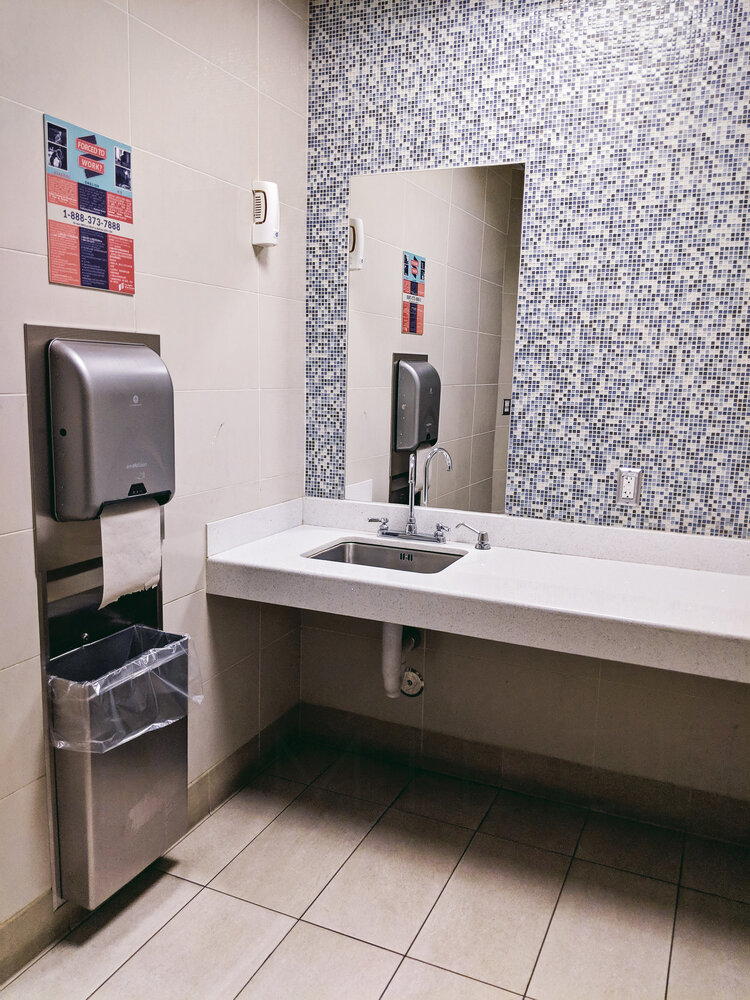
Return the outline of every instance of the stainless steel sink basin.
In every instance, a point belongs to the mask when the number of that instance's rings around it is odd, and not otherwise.
[[[308,558],[427,574],[438,573],[462,557],[465,553],[450,552],[355,541],[343,541],[334,544],[318,552],[310,554]]]

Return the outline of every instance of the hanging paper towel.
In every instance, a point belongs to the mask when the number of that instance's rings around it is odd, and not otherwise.
[[[105,506],[100,517],[104,586],[100,609],[127,594],[152,588],[158,584],[161,568],[161,527],[160,506],[156,500],[147,499],[129,500]]]

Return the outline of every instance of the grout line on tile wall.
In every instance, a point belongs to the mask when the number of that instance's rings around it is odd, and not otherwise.
[[[665,981],[665,990],[664,995],[666,1000],[668,995],[671,966],[676,928],[677,914],[682,884],[682,875],[685,857],[686,845],[686,833],[682,834],[682,847],[675,902],[669,952]]]

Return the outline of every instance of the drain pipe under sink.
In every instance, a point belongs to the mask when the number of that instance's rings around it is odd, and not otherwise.
[[[402,682],[404,677],[406,656],[420,643],[420,630],[395,624],[384,622],[382,626],[382,673],[386,696],[393,699],[399,698],[402,692]]]

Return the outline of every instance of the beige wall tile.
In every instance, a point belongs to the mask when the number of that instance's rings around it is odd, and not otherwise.
[[[263,480],[295,473],[302,467],[305,446],[304,437],[305,428],[304,419],[304,391],[300,389],[263,389],[260,394],[261,400],[261,422],[260,426],[261,440],[260,469]]]
[[[350,310],[347,358],[347,385],[348,389],[371,387],[390,387],[392,375],[392,354],[402,349],[400,329],[395,319],[372,313]]]
[[[257,603],[210,595],[200,591],[165,605],[164,610],[164,627],[171,631],[188,633],[204,680],[217,674],[240,661],[258,660],[260,625],[260,607]]]
[[[4,3],[0,8],[0,38],[11,40],[11,44],[5,45],[0,63],[0,93],[7,98],[129,143],[127,25],[125,13],[97,0],[76,0],[74,8],[63,4],[51,5],[43,0],[27,0],[23,3]],[[65,73],[58,72],[62,53],[75,51],[81,44],[81,25],[85,25],[86,38],[96,39],[97,45],[88,46],[86,59],[70,60]],[[91,86],[92,80],[107,80],[107,86]],[[41,150],[41,116],[39,122]]]
[[[138,196],[135,219],[136,235],[136,270],[140,272],[247,290],[258,288],[258,267],[251,243],[251,192],[146,152],[137,152]]]
[[[3,472],[0,482],[0,533],[16,532],[32,527],[31,494],[31,481],[26,397],[22,395],[0,395],[0,468]]]
[[[264,295],[259,296],[259,361],[258,376],[261,387],[265,389],[303,389],[305,384],[305,307],[302,301]]]
[[[481,512],[490,510],[492,503],[492,480],[490,479],[477,483],[472,483],[470,488],[469,503],[468,509]]]
[[[480,333],[478,337],[477,363],[476,380],[478,384],[495,384],[499,382],[499,378],[501,347],[501,337]]]
[[[471,436],[473,423],[475,386],[446,386],[441,393],[440,440],[454,440]]]
[[[508,233],[509,225],[511,186],[500,171],[489,170],[487,178],[485,213],[484,217],[487,224],[499,230],[504,233]]]
[[[143,274],[138,277],[136,301],[136,326],[139,331],[159,334],[161,338],[161,355],[168,366],[176,391],[219,389],[250,389],[258,387],[258,296],[254,293]]]
[[[303,301],[305,294],[305,274],[304,265],[305,259],[306,219],[305,211],[282,203],[280,207],[280,220],[279,241],[276,246],[253,249],[258,263],[259,287],[262,293]]]
[[[176,496],[187,495],[234,484],[253,481],[259,479],[259,392],[253,391],[214,391],[176,392],[175,399]]]
[[[479,314],[479,329],[484,333],[500,336],[502,332],[502,312],[503,286],[482,280],[481,284]]]
[[[381,668],[381,637],[367,638],[305,628],[302,633],[301,652],[301,701],[331,707],[409,726],[421,726],[422,698],[388,699],[384,692]],[[422,671],[421,648],[409,655],[408,664]]]
[[[133,144],[140,148],[183,164],[244,188],[251,188],[258,166],[258,98],[257,91],[139,21],[132,18],[130,25],[131,108]]]
[[[292,997],[355,996],[360,1000],[377,1000],[399,963],[400,956],[300,921],[293,929],[262,968],[240,994],[237,1000],[266,1000],[271,995]]]
[[[129,9],[132,16],[138,18],[247,83],[257,87],[258,62],[257,57],[258,36],[257,0],[223,0],[220,17],[216,17],[216,9],[200,0],[129,0]]]
[[[404,232],[406,183],[401,174],[381,173],[368,175],[351,177],[350,182],[349,215],[362,218],[364,222],[365,237],[385,243],[398,250],[411,249],[415,252],[420,252],[417,246],[412,247],[399,247]],[[369,266],[369,240],[365,250]],[[436,251],[435,256],[440,257]]]
[[[405,171],[404,175],[407,180],[445,201],[450,201],[453,182],[453,168],[442,169],[416,170]]]
[[[479,297],[480,283],[479,278],[455,269],[448,266],[446,280],[446,324],[457,328],[473,330],[478,329],[479,309]]]
[[[0,799],[43,776],[45,772],[44,745],[45,741],[42,712],[42,682],[40,661],[38,656],[0,671],[0,759],[2,763],[0,770]]]
[[[441,374],[442,386],[457,385],[474,385],[476,380],[477,330],[462,330],[446,326],[445,331],[443,368]]]
[[[346,449],[347,455],[361,459],[390,454],[390,422],[391,390],[389,386],[375,388],[350,388],[347,394],[347,409],[348,419]]]
[[[479,277],[481,271],[483,238],[484,226],[480,220],[453,205],[450,212],[447,262],[450,267]]]
[[[129,296],[110,294],[105,295],[96,290],[49,285],[47,259],[43,256],[0,250],[0,297],[4,305],[0,313],[0,342],[3,352],[3,363],[0,367],[0,391],[8,393],[26,393],[23,329],[24,323],[46,325],[109,329],[133,330],[135,322],[134,302]]]
[[[427,257],[431,261],[445,263],[448,250],[448,233],[449,217],[446,205],[441,199],[407,180],[404,190],[402,249]],[[427,278],[431,282],[431,268],[428,263]],[[430,295],[433,290],[430,283]],[[391,243],[396,241],[391,236]],[[373,217],[376,212],[373,206]]]
[[[473,429],[473,435],[485,433],[494,430],[496,421],[498,387],[493,385],[477,385],[476,390]]]
[[[188,780],[192,781],[209,768],[231,754],[260,731],[258,710],[259,702],[259,668],[256,653],[218,674],[203,679],[203,703],[191,706],[189,717],[188,767]]]
[[[49,858],[49,832],[47,819],[46,782],[41,778],[0,799],[0,857],[7,860],[0,866],[0,922],[5,920],[49,889],[51,884],[51,872]]]
[[[0,536],[0,607],[4,608],[0,621],[0,669],[37,656],[40,648],[36,581],[32,532],[30,530]]]
[[[485,199],[487,183],[487,169],[483,167],[470,167],[468,168],[457,168],[453,170],[451,198],[453,202],[460,208],[479,219],[483,219],[485,211]]]
[[[268,726],[298,704],[300,687],[300,641],[299,632],[295,630],[263,648],[260,655],[261,670],[260,677],[260,729]]]
[[[306,210],[307,138],[307,123],[306,118],[263,94],[260,98],[259,133],[259,178],[274,181],[279,185],[280,202],[302,210]]]
[[[481,279],[503,286],[504,278],[505,258],[508,236],[489,226],[483,226],[483,240],[481,274]]]
[[[307,115],[308,62],[308,47],[307,24],[277,0],[259,0],[259,84],[260,90],[300,114]]]
[[[402,287],[399,280],[402,267],[402,249],[382,242],[366,235],[365,252],[366,265],[362,270],[349,272],[348,296],[350,309],[388,316],[400,323],[402,298]],[[436,322],[440,321],[434,315],[427,317],[427,304],[425,321]],[[435,301],[432,287],[427,302]]]
[[[495,434],[493,430],[492,432],[474,435],[472,439],[471,474],[471,483],[480,483],[492,477]],[[485,508],[474,508],[480,510]]]
[[[29,165],[40,159],[43,124],[39,113],[25,106],[0,98],[0,128],[2,136],[13,137],[14,155],[3,157],[0,163],[0,216],[2,223],[0,238],[3,247],[34,253],[46,254],[47,246],[45,204],[45,174],[41,168],[33,173],[29,173]]]
[[[268,604],[260,604],[261,624],[261,647],[265,647],[300,627],[301,617],[301,612],[299,608]]]

